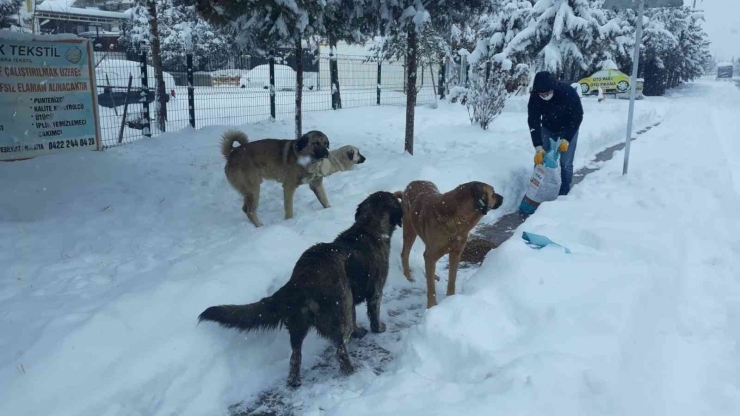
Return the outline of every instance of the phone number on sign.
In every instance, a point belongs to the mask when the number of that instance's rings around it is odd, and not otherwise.
[[[50,142],[48,143],[49,149],[59,149],[81,147],[90,146],[95,145],[95,139],[91,137],[86,139],[75,139],[56,141]]]

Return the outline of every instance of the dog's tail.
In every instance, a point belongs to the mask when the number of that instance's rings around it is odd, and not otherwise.
[[[403,191],[398,191],[393,193],[393,196],[398,199],[403,200]]]
[[[224,327],[237,329],[241,331],[272,330],[278,328],[282,323],[281,314],[276,300],[272,297],[267,297],[255,303],[244,305],[223,305],[210,307],[200,314],[198,318],[200,322],[205,320],[215,322]]]
[[[243,132],[238,130],[228,130],[222,134],[221,149],[222,155],[228,160],[230,156],[233,149],[232,147],[234,142],[238,142],[241,146],[245,146],[249,143],[247,135]]]

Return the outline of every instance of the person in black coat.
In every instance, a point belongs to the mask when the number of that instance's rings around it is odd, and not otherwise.
[[[536,165],[542,163],[545,152],[549,150],[551,137],[554,140],[563,139],[558,149],[562,153],[560,157],[561,173],[562,182],[559,195],[567,195],[571,187],[573,175],[573,164],[579,130],[583,117],[583,110],[580,98],[576,90],[568,84],[557,81],[554,75],[549,72],[543,71],[535,75],[533,86],[528,105],[528,121],[532,142],[536,152],[534,160]]]

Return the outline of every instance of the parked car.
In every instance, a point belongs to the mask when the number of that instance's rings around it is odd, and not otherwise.
[[[583,95],[598,94],[598,89],[601,88],[604,93],[611,93],[616,94],[629,92],[630,86],[630,77],[616,69],[605,69],[598,71],[589,77],[584,78],[578,81]]]
[[[270,82],[269,73],[269,65],[264,64],[256,67],[251,70],[246,74],[242,75],[239,83],[241,88],[252,88],[269,89]],[[295,91],[296,73],[290,66],[275,64],[275,89],[279,91]],[[303,72],[304,77],[303,81],[304,89],[313,90],[317,85],[318,72]]]

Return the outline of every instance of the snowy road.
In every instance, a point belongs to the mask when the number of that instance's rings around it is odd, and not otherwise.
[[[507,198],[503,208],[484,219],[490,223],[517,205],[531,169],[531,152],[523,103],[513,99],[489,132],[469,125],[463,108],[443,103],[438,109],[418,108],[417,155],[401,155],[404,113],[389,107],[309,114],[304,126],[325,130],[334,146],[357,144],[369,160],[354,170],[327,179],[326,186],[333,208],[324,211],[307,188],[296,193],[296,219],[283,221],[280,187],[266,183],[259,211],[267,226],[257,231],[246,225],[237,196],[226,184],[218,151],[219,128],[171,134],[103,152],[59,155],[0,165],[0,186],[8,197],[0,201],[0,332],[0,402],[5,415],[219,415],[238,402],[248,405],[284,382],[290,350],[286,331],[243,335],[207,324],[195,325],[197,314],[210,304],[253,302],[284,284],[299,253],[317,241],[328,241],[350,224],[355,206],[372,190],[399,190],[411,179],[430,179],[445,191],[466,180],[484,180]],[[740,221],[740,176],[732,169],[733,151],[738,145],[740,90],[706,81],[685,86],[668,97],[637,103],[637,129],[663,121],[633,144],[629,177],[621,177],[621,154],[588,177],[567,197],[544,205],[519,229],[546,235],[573,250],[571,255],[555,249],[532,250],[515,237],[490,254],[480,269],[466,269],[459,279],[460,293],[425,314],[423,282],[407,283],[393,261],[382,312],[389,332],[349,345],[362,369],[350,378],[339,377],[335,363],[326,356],[327,343],[312,334],[303,346],[305,386],[278,399],[283,411],[315,415],[542,415],[732,415],[740,413]],[[598,151],[622,140],[626,102],[584,100],[586,115],[575,164],[583,167]],[[293,127],[288,121],[244,126],[250,137],[289,137]],[[412,268],[420,273],[422,244],[412,252]],[[401,233],[396,233],[391,254],[398,259]],[[363,306],[357,315],[367,325]]]

